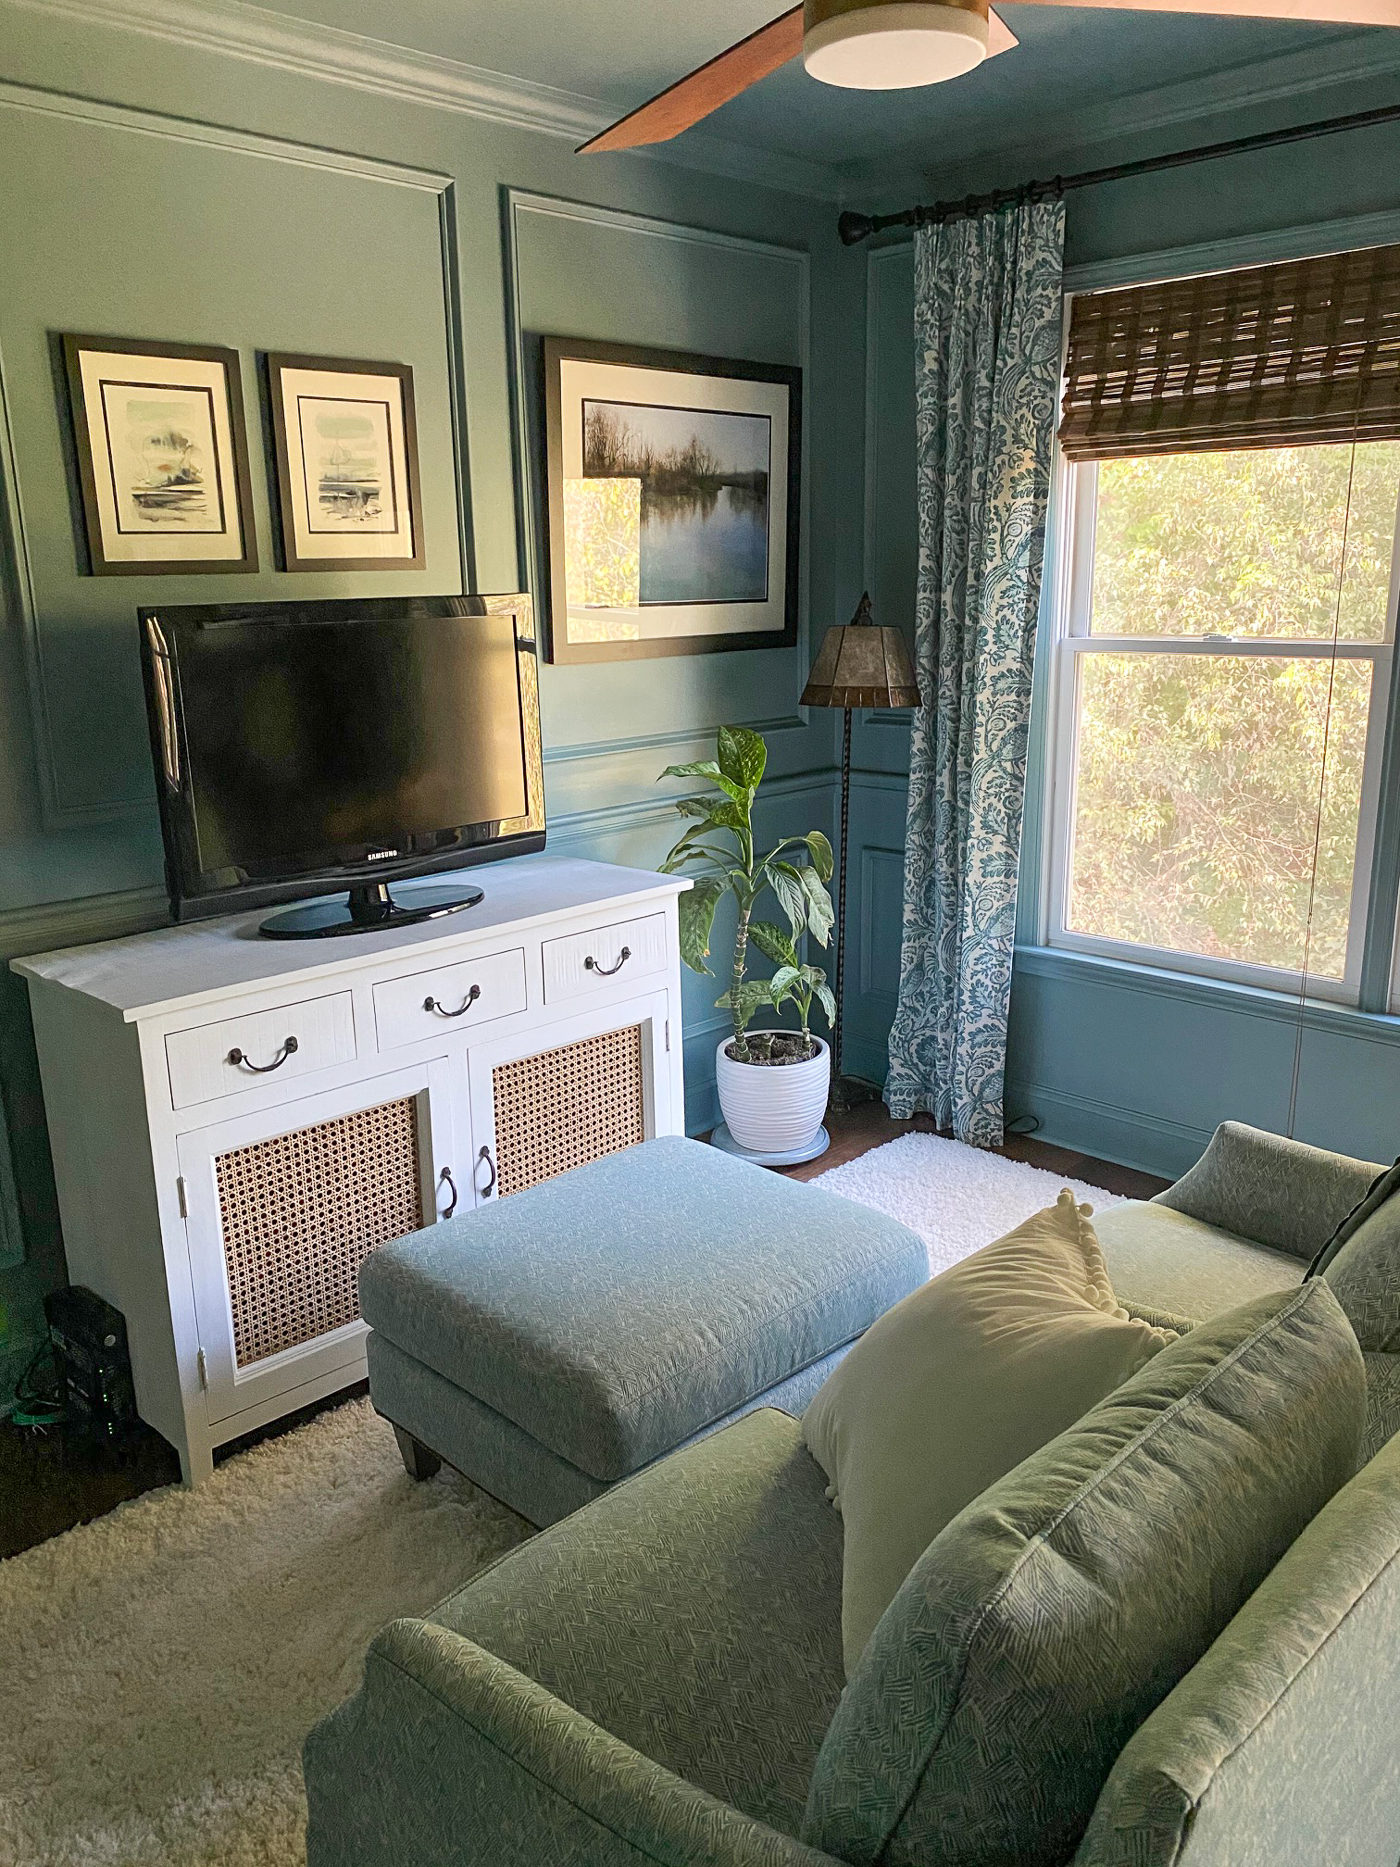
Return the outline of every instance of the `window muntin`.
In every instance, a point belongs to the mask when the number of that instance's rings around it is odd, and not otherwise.
[[[1265,985],[1294,985],[1304,971],[1322,996],[1357,996],[1391,656],[1400,442],[1378,443],[1171,455],[1065,466],[1062,492],[1052,820],[1045,934],[1049,943]]]

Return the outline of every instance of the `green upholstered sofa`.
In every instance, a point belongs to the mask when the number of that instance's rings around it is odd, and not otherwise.
[[[362,1691],[318,1727],[306,1744],[310,1867],[621,1867],[827,1867],[887,1860],[884,1851],[831,1854],[800,1839],[817,1761],[842,1698],[841,1528],[794,1418],[766,1408],[671,1456],[511,1552],[424,1619],[397,1621],[373,1641]],[[1369,1462],[1320,1509],[1198,1660],[1122,1745],[1073,1859],[1073,1867],[1395,1867],[1400,1849],[1400,1443],[1400,1356],[1370,1354]],[[1308,1259],[1366,1190],[1376,1168],[1228,1125],[1185,1179],[1157,1200],[1103,1212],[1102,1232],[1120,1296],[1137,1308],[1194,1320],[1301,1281]],[[1059,1867],[1069,1856],[1061,1849],[996,1858],[995,1867]],[[890,1764],[911,1743],[906,1711],[889,1703]]]

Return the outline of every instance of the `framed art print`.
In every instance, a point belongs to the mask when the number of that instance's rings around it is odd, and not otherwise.
[[[266,361],[280,513],[282,560],[287,571],[420,569],[425,567],[412,372],[408,365],[273,354]]]
[[[801,371],[683,353],[549,338],[544,340],[547,511],[551,602],[550,659],[559,664],[791,645],[797,636]]]
[[[258,568],[238,353],[224,348],[65,334],[62,339],[90,564],[93,574],[249,572]]]

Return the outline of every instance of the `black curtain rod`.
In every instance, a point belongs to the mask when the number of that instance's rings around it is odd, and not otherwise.
[[[1108,183],[1223,157],[1278,146],[1400,120],[1398,104],[1073,174],[949,201],[916,206],[895,213],[871,215],[849,210],[839,216],[838,229],[842,242],[850,247],[890,228],[931,225],[988,212],[1030,200],[1053,198],[1064,191]]]

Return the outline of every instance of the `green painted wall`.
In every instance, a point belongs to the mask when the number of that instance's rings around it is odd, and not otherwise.
[[[541,671],[552,849],[649,865],[672,840],[658,769],[701,754],[717,723],[750,721],[770,734],[773,826],[832,828],[833,720],[797,709],[811,633],[848,614],[859,594],[863,263],[837,245],[830,205],[637,156],[578,161],[565,140],[112,29],[73,29],[3,3],[6,56],[0,107],[0,366],[4,421],[0,476],[7,535],[0,652],[0,957],[126,932],[161,919],[160,863],[135,649],[134,611],[142,602],[514,588],[537,577],[532,517],[533,421],[520,396],[539,332],[616,339],[805,365],[807,418],[802,641],[792,650]],[[59,329],[226,344],[241,351],[262,570],[256,577],[84,578],[75,550],[71,463],[59,411],[49,333]],[[415,367],[428,563],[422,574],[276,573],[254,355],[267,348],[405,360]],[[39,1296],[63,1271],[39,1089],[23,991],[8,973],[0,982],[0,1089],[14,1164],[14,1202],[0,1173],[0,1300],[11,1318],[0,1381],[36,1328]],[[713,990],[697,979],[686,991],[688,1114],[693,1129],[712,1122]]]
[[[1037,948],[1040,821],[1045,779],[1044,711],[1037,706],[1033,724],[1008,1070],[1007,1113],[1034,1117],[1046,1139],[1173,1176],[1191,1164],[1218,1121],[1233,1117],[1278,1130],[1287,1128],[1296,1054],[1298,1077],[1295,1132],[1306,1141],[1385,1160],[1400,1150],[1400,1019],[1316,1006],[1303,1017],[1287,997],[1186,979]],[[1071,194],[1067,198],[1067,268],[1070,287],[1116,283],[1400,238],[1400,129],[1391,126]],[[906,242],[867,253],[867,576],[882,621],[909,621],[917,564],[913,414],[912,251]],[[899,972],[899,917],[908,761],[908,722],[875,714],[857,725],[852,806],[853,846],[861,890],[852,935],[849,1061],[882,1078]],[[964,194],[972,176],[915,179],[885,207]],[[1261,127],[1244,120],[1178,129],[1170,140],[1179,147]],[[987,166],[974,178],[978,187],[1007,185],[1027,172]],[[1143,150],[1127,142],[1094,153],[1094,162],[1127,159]],[[1283,112],[1297,122],[1319,114],[1295,97]],[[1045,172],[1090,165],[1050,152]],[[1355,109],[1383,100],[1358,95]]]

